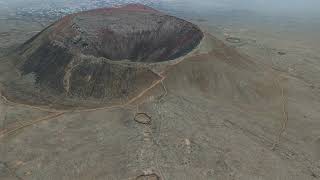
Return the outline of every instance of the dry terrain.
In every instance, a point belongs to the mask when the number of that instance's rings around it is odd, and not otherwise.
[[[60,109],[23,103],[8,99],[3,94],[1,98],[0,113],[0,179],[10,180],[79,179],[153,179],[176,180],[181,179],[262,180],[276,179],[283,180],[320,179],[320,113],[319,58],[317,46],[310,41],[296,43],[294,47],[290,46],[295,40],[289,37],[285,40],[261,32],[256,32],[224,29],[219,33],[217,29],[208,25],[206,21],[195,21],[205,33],[204,38],[197,48],[184,57],[165,63],[156,63],[149,66],[152,71],[158,74],[160,78],[149,86],[140,91],[125,104],[87,109]],[[0,20],[1,63],[0,68],[0,83],[5,84],[6,80],[14,77],[15,68],[5,54],[10,51],[8,48],[22,43],[31,37],[32,32],[42,30],[39,24],[15,20]],[[12,25],[17,31],[8,30]],[[6,88],[1,85],[1,93]]]

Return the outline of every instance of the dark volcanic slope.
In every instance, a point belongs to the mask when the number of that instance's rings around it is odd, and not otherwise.
[[[199,43],[203,36],[198,27],[186,21],[167,15],[161,13],[145,6],[139,5],[130,5],[120,8],[110,8],[94,10],[71,15],[65,17],[46,30],[41,34],[47,34],[47,39],[51,44],[56,41],[60,43],[59,45],[77,53],[80,52],[87,55],[92,55],[96,57],[104,57],[113,60],[117,60],[130,59],[131,61],[148,62],[154,62],[170,60],[186,54],[195,47]],[[27,49],[33,43],[34,39],[25,44]],[[48,44],[43,45],[48,47]]]
[[[148,87],[160,77],[145,66],[141,67],[140,63],[152,63],[170,60],[177,58],[186,54],[196,47],[204,36],[198,27],[186,21],[164,14],[153,9],[142,5],[128,5],[120,8],[107,8],[88,11],[70,15],[65,17],[53,24],[31,39],[22,45],[19,50],[18,60],[18,67],[23,75],[31,74],[35,76],[36,80],[36,86],[42,89],[41,93],[48,92],[73,98],[95,98],[101,101],[105,101],[129,99]],[[14,89],[25,89],[22,87],[17,87]]]

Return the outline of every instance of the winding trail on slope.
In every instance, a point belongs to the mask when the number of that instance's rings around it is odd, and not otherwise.
[[[138,100],[155,87],[160,84],[162,85],[165,92],[165,95],[161,95],[160,101],[162,97],[163,97],[167,94],[167,90],[163,82],[166,78],[167,77],[163,74],[171,67],[178,64],[184,60],[184,59],[169,65],[166,69],[159,73],[155,73],[160,77],[160,79],[156,81],[150,86],[142,91],[136,96],[124,104],[109,106],[102,107],[98,108],[87,109],[69,110],[60,110],[47,108],[36,106],[34,106],[26,104],[18,103],[11,101],[5,96],[3,94],[1,90],[0,92],[0,96],[5,102],[6,103],[16,105],[20,105],[29,108],[44,111],[51,113],[49,115],[32,120],[28,123],[23,124],[20,126],[11,130],[5,129],[1,131],[0,132],[0,138],[11,135],[12,134],[27,127],[31,126],[40,122],[47,121],[54,119],[63,115],[67,113],[72,113],[89,112],[118,108],[123,108],[127,106],[129,106],[134,102]],[[135,106],[136,107],[143,103],[143,101]]]
[[[24,107],[38,110],[43,111],[50,113],[50,114],[31,121],[30,123],[24,124],[14,129],[10,130],[5,129],[0,132],[0,138],[13,133],[17,131],[43,121],[48,121],[54,119],[63,115],[67,113],[72,113],[91,112],[95,111],[112,109],[119,108],[123,108],[134,109],[144,102],[138,104],[132,105],[135,102],[141,98],[151,90],[160,84],[163,88],[164,94],[160,97],[158,101],[161,101],[162,97],[163,97],[167,94],[167,90],[165,86],[163,81],[167,78],[166,72],[171,68],[180,63],[186,60],[191,60],[186,57],[182,59],[180,59],[173,63],[168,65],[165,69],[160,72],[154,72],[161,78],[155,81],[147,88],[143,90],[137,95],[123,104],[111,105],[103,107],[83,109],[60,110],[53,108],[48,108],[39,106],[35,106],[27,104],[19,103],[9,100],[2,92],[0,88],[0,96],[6,103],[14,105],[19,105]],[[196,57],[192,59],[202,59],[197,57],[210,54],[213,50],[204,53],[198,52],[200,53],[191,54],[191,57]],[[283,126],[280,131],[278,139],[280,138],[284,131],[288,118],[285,119],[282,125]],[[279,141],[275,140],[274,147],[279,144]],[[209,33],[204,33],[209,36],[212,37]],[[287,112],[284,112],[284,114],[287,118]],[[282,99],[283,97],[283,90],[282,88]],[[280,82],[277,83],[280,87]],[[274,68],[268,67],[272,69]]]

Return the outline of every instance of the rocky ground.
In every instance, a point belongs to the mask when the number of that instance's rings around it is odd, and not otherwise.
[[[202,21],[198,23],[206,33],[205,38],[196,51],[171,66],[161,73],[163,80],[145,91],[130,103],[123,106],[77,111],[63,111],[36,107],[8,101],[4,96],[1,100],[0,135],[1,150],[0,159],[0,178],[5,179],[161,179],[293,179],[320,179],[320,133],[319,129],[320,103],[318,84],[318,64],[317,43],[306,38],[298,44],[293,37],[282,36],[285,40],[271,34],[265,34],[261,31],[242,31],[236,28],[219,31]],[[5,81],[4,71],[8,70],[1,60],[1,81]],[[18,40],[22,43],[26,36],[20,34],[21,39],[10,42],[8,37],[7,44],[14,44]],[[217,39],[225,40],[226,45]],[[245,43],[241,44],[236,38]],[[288,66],[294,62],[295,66]]]

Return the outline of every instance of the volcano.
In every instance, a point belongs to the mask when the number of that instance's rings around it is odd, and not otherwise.
[[[135,96],[161,78],[158,74],[152,71],[148,66],[157,63],[164,63],[186,55],[196,47],[203,38],[203,34],[199,28],[191,23],[181,19],[168,15],[146,6],[138,4],[131,4],[116,8],[105,8],[92,10],[69,15],[54,23],[26,42],[19,49],[17,59],[17,67],[23,76],[31,75],[35,78],[33,89],[21,96],[25,102],[33,98],[32,103],[49,104],[58,99],[62,101],[69,99],[73,102],[81,100],[89,100],[100,102],[125,102]],[[25,91],[26,88],[13,83],[15,90]],[[38,88],[36,96],[31,94],[35,92],[34,88]]]

